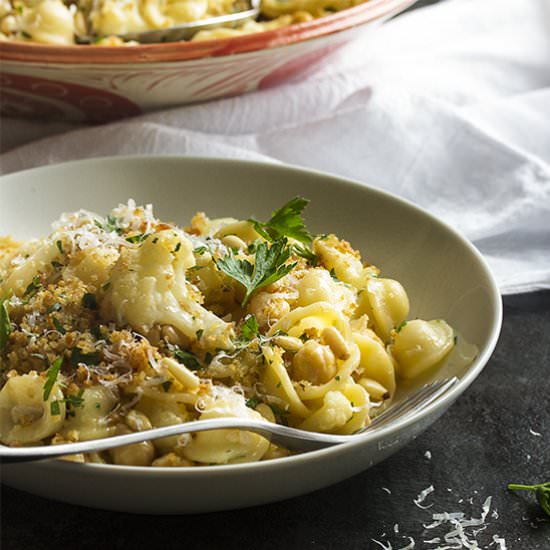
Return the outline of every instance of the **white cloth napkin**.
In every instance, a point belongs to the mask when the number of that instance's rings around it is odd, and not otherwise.
[[[114,154],[165,154],[218,156],[279,161],[319,169],[354,178],[404,196],[436,214],[470,238],[490,262],[503,294],[550,288],[550,0],[449,0],[409,13],[386,24],[366,43],[357,42],[346,48],[320,72],[304,80],[244,96],[165,111],[102,127],[75,129],[69,125],[3,120],[0,171],[5,173],[54,162]]]

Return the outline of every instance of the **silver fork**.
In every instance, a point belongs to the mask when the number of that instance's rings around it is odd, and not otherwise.
[[[312,451],[348,442],[356,438],[361,434],[379,430],[397,418],[404,419],[428,406],[454,386],[459,379],[454,377],[426,384],[375,418],[369,425],[352,435],[339,435],[311,432],[268,422],[258,421],[237,417],[201,420],[100,439],[66,444],[23,447],[9,447],[0,445],[0,461],[4,463],[39,460],[80,453],[96,452],[130,444],[172,436],[204,431],[224,429],[239,429],[257,433],[269,439],[275,444],[297,451]]]

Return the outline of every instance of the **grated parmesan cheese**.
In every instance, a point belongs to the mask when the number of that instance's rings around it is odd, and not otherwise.
[[[430,486],[422,491],[421,492],[415,500],[413,501],[415,505],[422,509],[426,509],[432,507],[433,503],[426,506],[423,506],[422,504],[428,495],[432,493],[435,490],[432,484]]]
[[[371,539],[375,544],[380,545],[378,546],[384,550],[393,550],[391,543],[387,543],[387,545],[375,539]]]
[[[421,542],[431,550],[482,550],[494,546],[496,550],[507,550],[505,539],[493,533],[490,543],[485,542],[483,547],[477,537],[489,527],[487,520],[488,516],[496,520],[499,516],[496,510],[491,511],[492,497],[488,496],[481,506],[481,513],[479,517],[466,517],[465,513],[460,511],[431,513],[431,523],[422,525],[425,530],[438,530],[437,536],[426,538]],[[427,496],[436,491],[432,485],[420,492],[417,498],[413,500],[414,504],[423,510],[429,508],[421,505]],[[405,547],[395,548],[395,550],[412,550],[415,546],[415,541],[412,537],[402,536],[410,541]],[[371,539],[384,549],[390,550],[394,548],[391,542]],[[399,534],[399,525],[394,524],[394,534]],[[473,502],[472,497],[466,502]],[[381,538],[385,537],[384,533]]]
[[[493,542],[489,545],[491,546],[494,544],[498,545],[498,550],[507,550],[505,539],[498,537],[498,535],[493,535]]]

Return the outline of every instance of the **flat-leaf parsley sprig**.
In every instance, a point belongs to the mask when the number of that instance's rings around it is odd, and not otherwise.
[[[290,258],[292,251],[286,238],[281,238],[270,245],[266,242],[259,242],[255,248],[255,257],[254,262],[239,258],[232,250],[223,258],[216,260],[217,267],[228,276],[242,284],[246,290],[242,305],[244,307],[254,291],[274,283],[289,273],[297,264],[293,263],[287,264],[287,260]]]
[[[263,223],[253,218],[248,219],[258,233],[268,241],[275,241],[284,237],[291,238],[307,244],[313,240],[312,236],[306,228],[302,214],[303,211],[310,201],[301,197],[295,197],[280,208],[274,211],[269,221]]]
[[[539,503],[543,511],[550,517],[550,481],[545,483],[537,484],[533,485],[513,484],[508,484],[508,490],[519,490],[530,491],[534,492]]]

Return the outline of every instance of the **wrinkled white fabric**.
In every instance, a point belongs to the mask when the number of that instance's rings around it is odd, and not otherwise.
[[[54,162],[114,154],[149,154],[217,156],[285,162],[332,172],[399,194],[430,210],[470,238],[488,260],[504,294],[550,288],[550,0],[447,0],[431,7],[420,9],[390,21],[364,43],[359,40],[342,51],[314,76],[275,88],[238,97],[159,112],[102,127],[80,128],[65,124],[50,124],[3,120],[2,132],[3,153],[0,157],[0,170],[5,173]]]

